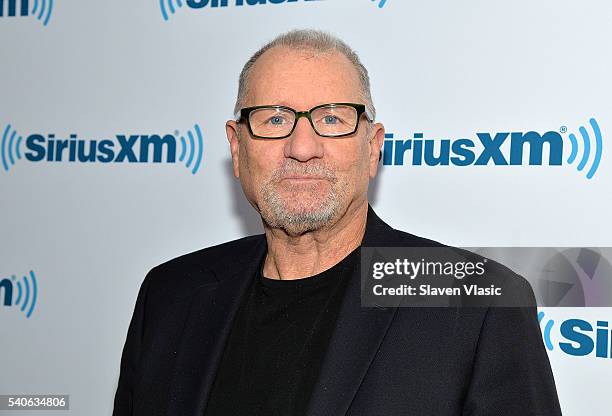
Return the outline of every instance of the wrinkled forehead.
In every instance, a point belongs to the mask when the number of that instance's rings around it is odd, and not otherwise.
[[[298,110],[306,110],[316,105],[333,102],[362,102],[358,71],[342,53],[336,51],[320,52],[309,50],[298,51],[289,49],[285,47],[276,47],[267,51],[258,59],[249,76],[247,94],[245,102],[246,106],[273,104],[289,105]]]

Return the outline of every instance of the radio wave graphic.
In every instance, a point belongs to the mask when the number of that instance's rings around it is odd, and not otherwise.
[[[601,132],[597,122],[593,117],[589,121],[594,134],[594,149],[592,149],[591,137],[584,126],[580,126],[579,130],[582,140],[584,150],[582,156],[578,162],[577,156],[579,151],[579,143],[576,137],[573,133],[568,134],[571,144],[571,153],[567,161],[569,164],[578,163],[577,168],[578,171],[582,171],[586,166],[589,160],[590,155],[593,150],[594,154],[594,157],[590,167],[586,175],[587,179],[591,179],[597,170],[601,161],[603,145]]]
[[[175,14],[176,8],[180,8],[184,5],[183,4],[182,0],[159,0],[161,12],[163,17],[164,21],[167,21],[169,17],[168,13],[173,14]]]
[[[184,162],[187,168],[191,169],[192,174],[196,174],[200,167],[202,159],[204,147],[202,132],[200,126],[196,123],[193,128],[187,131],[186,135],[188,140],[183,135],[180,137],[181,147],[181,152],[179,158],[179,162]]]
[[[13,305],[18,307],[21,312],[25,313],[27,319],[30,317],[35,307],[37,300],[37,281],[34,272],[30,270],[29,275],[22,276],[21,281],[16,281],[16,275],[11,276],[12,280],[17,283],[17,297],[15,302]]]
[[[22,136],[18,135],[16,131],[12,129],[9,123],[4,130],[0,139],[0,159],[4,170],[8,172],[11,167],[15,164],[17,160],[21,159],[21,150]]]
[[[551,338],[551,332],[554,325],[554,320],[548,320],[542,332],[543,337],[546,348],[551,352],[554,348]],[[545,315],[546,314],[542,311],[538,313],[538,321],[541,328],[541,323]]]
[[[51,16],[54,4],[54,0],[33,0],[32,15],[36,17],[40,21],[42,22],[44,26],[48,26],[47,25]],[[38,7],[40,3],[40,8]]]

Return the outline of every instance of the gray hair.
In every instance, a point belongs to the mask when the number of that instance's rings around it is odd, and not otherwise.
[[[376,114],[375,109],[371,95],[369,75],[367,70],[360,60],[356,52],[352,49],[343,41],[337,37],[326,32],[318,30],[301,29],[299,30],[292,30],[278,36],[259,49],[245,64],[240,74],[237,98],[234,109],[234,114],[238,113],[244,105],[248,91],[248,85],[249,77],[257,60],[267,51],[272,48],[281,46],[300,51],[307,50],[322,53],[335,51],[340,53],[348,59],[357,71],[359,78],[361,94],[367,108],[374,118]]]

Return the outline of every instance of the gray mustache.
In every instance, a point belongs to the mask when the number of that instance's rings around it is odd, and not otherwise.
[[[286,177],[297,176],[308,176],[326,179],[332,181],[336,181],[336,176],[333,170],[328,167],[321,165],[316,165],[292,165],[291,166],[285,165],[274,171],[272,177],[273,181],[279,181]]]

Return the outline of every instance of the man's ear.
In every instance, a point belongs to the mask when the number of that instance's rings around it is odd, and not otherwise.
[[[233,173],[236,178],[239,178],[239,158],[240,136],[239,130],[241,126],[234,120],[228,120],[226,123],[226,133],[230,148],[232,160],[233,169]]]
[[[382,158],[382,147],[384,143],[384,137],[385,133],[384,126],[380,123],[376,123],[372,125],[370,133],[369,145],[370,149],[370,155],[369,172],[370,178],[374,178],[376,176],[379,163]]]

